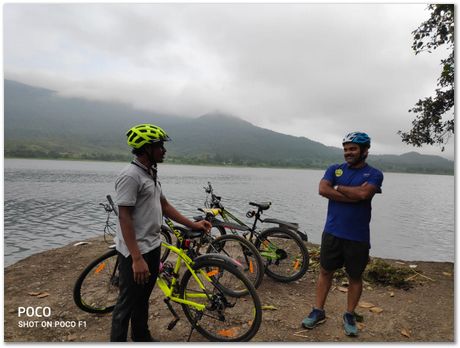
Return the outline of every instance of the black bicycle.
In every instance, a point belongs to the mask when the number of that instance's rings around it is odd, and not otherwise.
[[[247,225],[236,217],[223,206],[222,197],[215,195],[211,183],[208,181],[208,186],[204,188],[207,194],[204,212],[213,216],[212,223],[215,234],[223,236],[228,235],[226,231],[230,231],[233,235],[241,235],[255,245],[265,262],[265,273],[275,280],[282,282],[291,282],[299,279],[308,271],[309,263],[309,255],[308,250],[304,243],[308,240],[306,233],[299,230],[298,224],[277,219],[261,219],[263,211],[270,209],[271,202],[249,202],[250,205],[257,208],[257,210],[249,210],[246,215],[249,218],[255,218],[251,227]],[[264,223],[277,224],[277,227],[272,227],[261,230],[256,229],[258,222]],[[196,220],[206,218],[199,215]],[[222,220],[218,219],[218,215]]]
[[[230,234],[223,235],[203,234],[198,232],[198,233],[188,235],[192,240],[192,245],[190,249],[194,251],[196,256],[200,256],[203,251],[206,255],[211,253],[224,255],[232,259],[242,265],[241,270],[245,275],[253,284],[255,288],[258,288],[262,282],[265,269],[264,261],[254,244],[241,236]],[[186,233],[187,229],[181,226],[174,225],[171,220],[165,219],[166,226],[163,225],[164,230],[175,236],[178,233],[173,230],[179,230],[182,234]],[[212,223],[213,217],[209,212],[204,218]],[[194,220],[200,220],[196,216]],[[179,241],[175,244],[180,245]]]

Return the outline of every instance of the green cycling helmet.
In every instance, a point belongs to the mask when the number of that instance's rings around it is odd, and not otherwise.
[[[144,144],[151,144],[163,141],[170,141],[170,138],[163,129],[159,127],[152,124],[141,124],[130,128],[126,134],[127,138],[127,144],[131,147],[137,149],[141,148]]]

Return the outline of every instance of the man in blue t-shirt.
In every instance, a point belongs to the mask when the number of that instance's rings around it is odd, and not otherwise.
[[[320,271],[316,289],[316,302],[310,314],[302,322],[303,327],[311,329],[326,320],[324,305],[332,283],[334,271],[344,266],[348,276],[349,281],[347,301],[347,309],[343,317],[345,333],[349,336],[356,336],[358,332],[355,321],[354,311],[359,301],[362,291],[362,274],[369,260],[370,239],[369,226],[371,218],[371,200],[376,193],[381,193],[381,187],[383,180],[383,172],[370,166],[366,162],[371,139],[366,133],[354,132],[348,134],[343,140],[343,144],[345,163],[332,165],[326,171],[319,185],[319,194],[329,199],[327,217],[322,237],[320,259]]]

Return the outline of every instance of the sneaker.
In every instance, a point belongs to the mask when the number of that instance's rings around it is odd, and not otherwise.
[[[313,308],[313,309],[308,316],[308,317],[304,318],[302,322],[302,325],[304,328],[311,329],[322,323],[326,321],[325,311],[320,309]]]
[[[358,335],[358,331],[355,320],[354,314],[352,314],[348,312],[347,312],[343,315],[343,319],[345,334],[348,336],[356,336]]]

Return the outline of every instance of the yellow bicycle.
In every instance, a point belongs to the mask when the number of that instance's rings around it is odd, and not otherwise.
[[[187,319],[191,324],[189,339],[195,329],[206,338],[212,341],[249,341],[257,332],[262,322],[262,311],[260,299],[252,283],[241,271],[242,265],[230,258],[219,254],[205,254],[195,258],[191,245],[191,238],[196,238],[196,234],[203,232],[173,229],[178,241],[178,247],[162,241],[162,247],[168,250],[170,260],[175,257],[175,261],[167,261],[161,264],[157,283],[158,287],[165,295],[164,301],[174,317],[168,326],[169,331],[173,329],[180,318],[172,306],[171,302],[179,303]],[[88,312],[95,313],[107,313],[113,310],[118,294],[118,259],[117,252],[113,249],[94,261],[82,272],[74,287],[74,300],[78,307]]]

